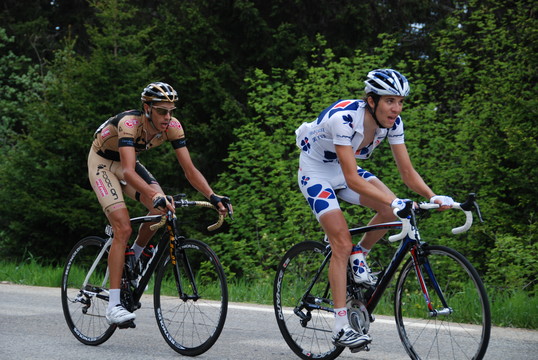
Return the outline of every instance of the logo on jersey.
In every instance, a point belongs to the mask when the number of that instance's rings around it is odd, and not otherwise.
[[[310,145],[308,137],[305,137],[301,142],[300,144],[303,151],[309,152],[311,145]]]
[[[348,125],[348,126],[352,128],[353,120],[352,116],[348,114],[349,115],[346,115],[342,117],[343,121],[343,123]]]
[[[341,101],[339,102],[330,109],[328,117],[331,117],[336,113],[340,111],[348,111],[357,110],[359,106],[359,105],[358,101],[354,100],[344,100],[346,101]]]
[[[124,123],[126,127],[131,128],[132,128],[139,124],[138,120],[134,119],[129,119],[124,122]]]
[[[169,128],[178,128],[178,129],[182,127],[180,123],[177,121],[170,121],[169,126]]]
[[[111,133],[109,128],[104,128],[101,132],[101,136],[103,139],[109,136]]]
[[[310,179],[309,177],[303,176],[302,175],[301,181],[301,185],[303,186],[307,185],[307,184]]]
[[[322,185],[317,184],[308,188],[307,192],[309,196],[307,199],[308,202],[313,211],[317,214],[329,207],[329,203],[327,200],[336,198],[334,191],[330,188],[323,189]]]

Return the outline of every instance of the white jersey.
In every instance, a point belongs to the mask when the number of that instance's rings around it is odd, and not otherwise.
[[[374,139],[370,144],[359,149],[360,145],[364,139],[364,116],[366,109],[366,102],[362,100],[339,100],[321,112],[315,121],[308,123],[303,123],[296,131],[296,144],[302,150],[301,157],[301,167],[311,165],[319,169],[319,165],[326,164],[339,165],[334,145],[344,145],[352,147],[356,158],[363,159],[369,158],[377,146],[387,137],[390,144],[404,144],[404,125],[399,115],[391,129],[376,128]]]

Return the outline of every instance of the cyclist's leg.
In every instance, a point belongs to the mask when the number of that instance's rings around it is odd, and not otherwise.
[[[123,189],[126,195],[133,199],[142,203],[148,210],[148,215],[155,215],[160,214],[163,212],[154,208],[153,205],[152,199],[136,191],[133,187],[127,184],[123,187]],[[135,169],[138,175],[157,192],[164,194],[164,192],[155,178],[138,160]],[[150,229],[151,223],[144,223],[140,225],[137,237],[135,241],[139,248],[140,249],[144,248],[156,232]]]
[[[120,297],[120,289],[125,257],[125,249],[132,231],[128,212],[124,201],[122,188],[120,180],[121,172],[121,163],[105,159],[101,157],[91,150],[88,159],[88,172],[91,185],[113,229],[114,235],[108,258],[108,265],[110,273],[110,280],[109,301],[107,313],[107,320],[111,323],[120,323],[134,319],[135,315],[129,312],[122,307],[116,306],[121,304]]]
[[[120,289],[125,253],[125,248],[132,231],[128,213],[123,196],[122,186],[120,182],[121,170],[121,163],[105,159],[91,150],[88,159],[88,174],[91,185],[113,229],[114,237],[109,256],[110,280],[110,285],[111,289]]]
[[[329,279],[333,295],[334,307],[339,308],[345,307],[346,303],[347,265],[352,246],[351,236],[348,230],[347,223],[343,215],[342,211],[337,208],[322,215],[319,220],[321,225],[331,244],[332,254],[329,270]]]
[[[128,243],[132,230],[130,222],[129,214],[126,208],[122,208],[108,214],[107,216],[114,233],[114,236],[108,259],[110,274],[110,283],[111,289],[120,289],[121,281],[123,271],[125,256],[125,249]]]
[[[362,335],[350,327],[347,314],[346,294],[347,276],[347,266],[352,246],[351,236],[345,219],[339,205],[334,188],[345,186],[342,175],[327,179],[319,173],[307,173],[299,170],[298,176],[299,186],[302,192],[325,232],[331,245],[332,253],[331,261],[329,265],[329,278],[336,317],[333,332],[333,341],[336,345],[343,346],[358,347],[370,341],[369,335]]]
[[[390,207],[385,204],[381,203],[366,196],[361,195],[348,188],[341,190],[338,194],[338,196],[345,201],[354,204],[362,205],[368,207],[376,212],[375,216],[371,219],[368,225],[376,224],[395,220],[395,217]],[[369,251],[375,244],[380,239],[386,234],[387,230],[379,230],[365,233],[360,242],[361,247],[367,251]],[[380,180],[376,176],[365,170],[358,167],[358,174],[382,192],[395,196],[393,192]]]
[[[298,175],[299,187],[306,199],[328,238],[331,245],[332,255],[329,270],[329,279],[331,286],[335,308],[341,308],[346,306],[346,287],[347,279],[346,274],[347,264],[352,247],[351,236],[348,230],[348,226],[339,205],[334,188],[339,185],[345,186],[343,177],[331,179],[324,178],[317,174],[304,172],[300,169]],[[339,183],[335,187],[335,183]]]

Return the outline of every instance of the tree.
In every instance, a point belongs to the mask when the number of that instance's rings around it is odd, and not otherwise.
[[[218,186],[231,194],[237,219],[231,223],[229,232],[216,235],[211,243],[220,255],[223,264],[229,267],[229,273],[241,278],[272,277],[274,268],[285,251],[294,243],[308,239],[318,240],[323,237],[320,227],[297,187],[298,150],[295,144],[295,130],[302,122],[311,121],[328,105],[341,98],[361,98],[364,94],[362,79],[371,69],[388,65],[387,59],[391,57],[396,47],[395,42],[387,41],[384,50],[376,54],[369,54],[359,51],[351,58],[336,58],[330,49],[315,50],[314,54],[323,53],[321,57],[315,55],[317,64],[294,70],[272,69],[270,75],[259,69],[247,80],[249,84],[249,106],[253,115],[250,121],[235,130],[234,135],[238,140],[232,144],[227,160],[229,171],[220,179]],[[350,224],[368,220],[373,214],[367,210],[355,207],[347,213]],[[393,64],[397,69],[404,64]]]
[[[101,27],[89,26],[93,47],[92,53],[88,59],[78,56],[74,51],[74,40],[67,41],[63,49],[55,53],[54,61],[48,68],[47,76],[43,78],[39,84],[44,90],[37,101],[32,98],[20,105],[29,113],[26,123],[26,133],[16,139],[16,143],[6,151],[0,163],[2,190],[0,194],[0,211],[3,225],[2,251],[13,257],[20,257],[28,248],[51,260],[62,259],[72,245],[83,236],[104,226],[106,219],[88,183],[86,161],[94,130],[109,117],[121,111],[140,105],[139,94],[151,68],[145,65],[144,42],[148,28],[134,28],[132,20],[137,11],[124,0],[92,1],[96,14],[106,25]],[[17,217],[7,216],[17,209]]]

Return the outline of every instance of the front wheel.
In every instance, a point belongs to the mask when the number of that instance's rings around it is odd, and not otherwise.
[[[329,360],[337,358],[345,348],[332,345],[332,333],[334,318],[333,305],[328,278],[329,263],[325,246],[318,242],[310,241],[305,241],[294,246],[286,253],[278,266],[274,282],[273,299],[276,318],[280,331],[287,344],[296,355],[303,359],[316,359]]]
[[[108,258],[108,248],[105,248],[106,240],[95,236],[91,236],[83,239],[76,244],[68,256],[66,265],[63,272],[61,287],[61,298],[64,317],[73,335],[81,342],[88,345],[98,345],[103,343],[111,337],[117,326],[108,324],[105,317],[109,297],[108,268],[107,264]]]
[[[207,245],[200,241],[190,239],[179,242],[172,253],[164,257],[156,273],[154,295],[155,314],[160,331],[167,343],[177,352],[183,355],[192,356],[200,355],[210,349],[217,340],[224,326],[228,305],[228,293],[225,275],[217,256]]]
[[[477,272],[465,257],[455,250],[442,246],[426,246],[423,254],[418,254],[418,265],[416,269],[412,257],[407,261],[398,279],[395,300],[395,313],[397,328],[402,342],[411,359],[482,359],[487,349],[490,335],[491,321],[489,303],[484,286]],[[431,309],[427,307],[421,286],[426,288],[431,301]],[[416,272],[421,273],[424,280],[422,285]]]

